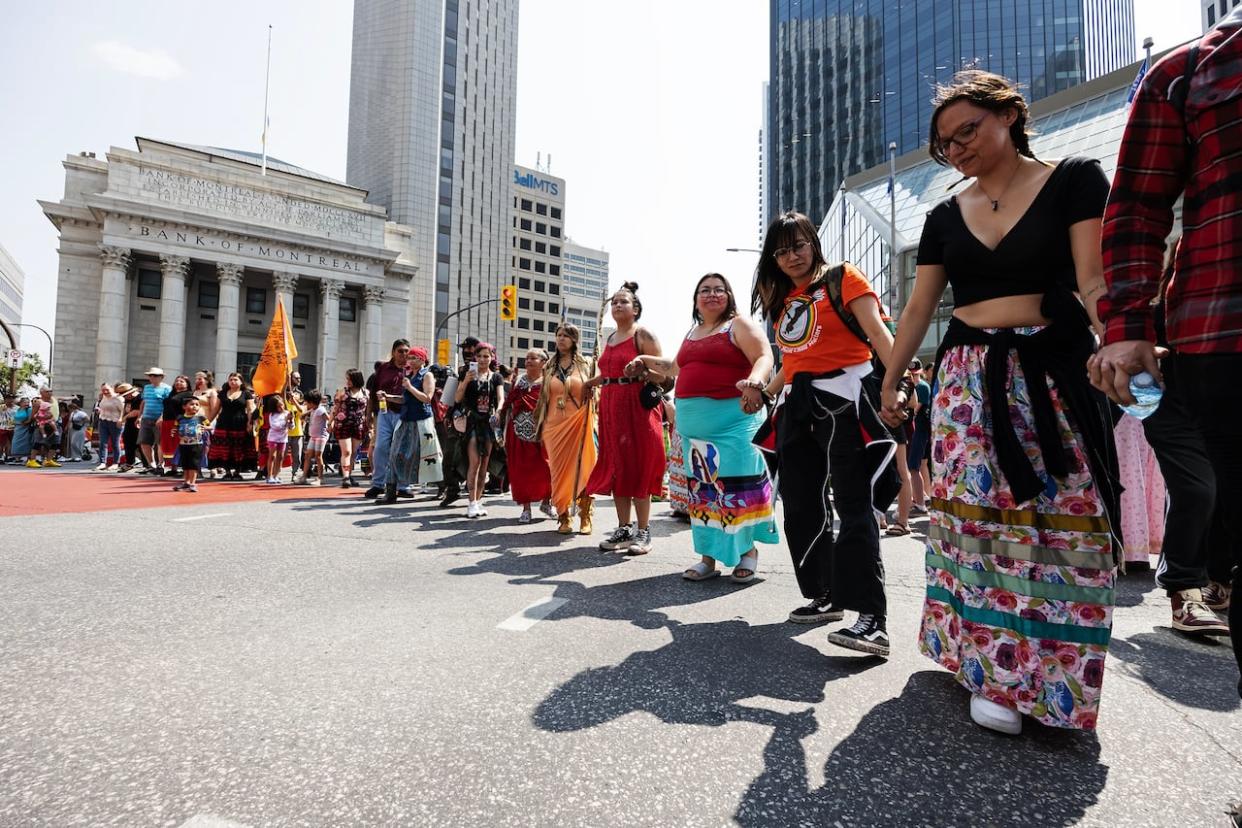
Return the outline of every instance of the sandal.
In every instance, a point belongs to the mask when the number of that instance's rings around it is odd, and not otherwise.
[[[743,556],[731,574],[731,580],[735,583],[748,583],[753,581],[756,576],[757,558],[757,554],[752,551]]]
[[[705,562],[701,560],[684,571],[682,577],[687,580],[694,581],[702,581],[719,576],[721,572],[713,566],[710,566]]]
[[[901,536],[908,535],[912,532],[906,524],[894,523],[885,530],[887,536]]]

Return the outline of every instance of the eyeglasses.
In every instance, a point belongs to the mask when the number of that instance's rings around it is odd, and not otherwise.
[[[723,287],[704,287],[697,290],[697,295],[705,298],[715,296],[728,296],[728,290]]]
[[[790,254],[801,255],[806,248],[813,243],[806,240],[802,240],[790,246],[777,248],[773,252],[774,259],[780,259]]]
[[[978,125],[992,113],[987,112],[972,121],[968,122],[957,129],[950,138],[939,140],[939,150],[947,156],[953,144],[964,150],[968,144],[972,143],[978,137]]]

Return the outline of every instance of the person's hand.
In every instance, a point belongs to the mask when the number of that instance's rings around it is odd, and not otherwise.
[[[631,378],[635,378],[641,376],[647,369],[645,364],[641,357],[636,357],[625,365],[623,372],[624,376]]]
[[[886,385],[881,390],[881,407],[880,416],[884,423],[891,428],[897,428],[903,425],[910,412],[899,398],[897,389]]]
[[[751,386],[746,386],[742,388],[740,404],[742,411],[748,414],[756,412],[762,409],[764,404],[764,399],[761,391]]]
[[[1129,340],[1104,346],[1087,360],[1087,369],[1092,385],[1108,396],[1110,400],[1121,405],[1132,405],[1135,401],[1129,390],[1130,378],[1136,374],[1147,370],[1162,388],[1164,384],[1158,361],[1168,355],[1169,350],[1144,340]]]

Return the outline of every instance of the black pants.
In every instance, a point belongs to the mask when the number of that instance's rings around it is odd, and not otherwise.
[[[1180,397],[1197,415],[1215,474],[1218,502],[1222,503],[1225,522],[1224,531],[1228,533],[1234,553],[1233,589],[1235,594],[1230,606],[1229,619],[1235,657],[1242,672],[1242,599],[1242,564],[1238,540],[1242,538],[1242,434],[1237,425],[1237,415],[1242,407],[1242,354],[1179,354],[1175,360]],[[1242,696],[1242,680],[1238,690]]]
[[[1164,539],[1156,576],[1157,583],[1171,593],[1204,587],[1209,580],[1228,584],[1233,566],[1234,553],[1225,524],[1226,503],[1217,496],[1217,483],[1200,422],[1185,398],[1184,381],[1178,369],[1179,356],[1166,358],[1162,367],[1166,384],[1166,391],[1156,412],[1143,421],[1145,435],[1157,458],[1167,488],[1169,503]]]
[[[446,417],[440,428],[440,437],[441,442],[443,478],[442,484],[445,494],[459,495],[464,478],[460,473],[458,468],[459,452],[465,452],[465,447],[461,436],[453,426],[450,418]]]
[[[798,584],[803,596],[809,600],[829,596],[836,607],[885,617],[884,571],[880,556],[878,526],[872,507],[871,481],[865,468],[862,438],[854,405],[834,397],[842,403],[841,412],[814,418],[808,423],[787,423],[783,414],[777,427],[779,450],[779,490],[784,506],[784,526]],[[840,534],[833,538],[833,504],[841,522]],[[831,487],[833,501],[829,502],[828,494]]]

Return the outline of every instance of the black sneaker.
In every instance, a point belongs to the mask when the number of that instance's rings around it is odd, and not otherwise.
[[[447,490],[439,504],[440,508],[447,508],[450,506],[460,498],[460,490],[455,488]]]
[[[631,523],[617,527],[614,531],[599,543],[599,549],[607,551],[613,551],[621,549],[629,549],[636,539],[635,525]]]
[[[363,499],[372,499],[384,493],[384,489],[376,486],[372,486],[364,492]]]
[[[884,617],[861,613],[852,627],[830,633],[827,637],[829,642],[850,649],[885,657],[889,656],[890,646]]]
[[[789,622],[803,624],[814,624],[826,622],[833,622],[842,620],[845,612],[832,606],[830,598],[826,596],[825,597],[813,600],[807,605],[793,610],[788,617]]]
[[[377,504],[381,503],[385,505],[391,505],[397,503],[397,491],[394,489],[385,489],[382,497],[376,499]]]

